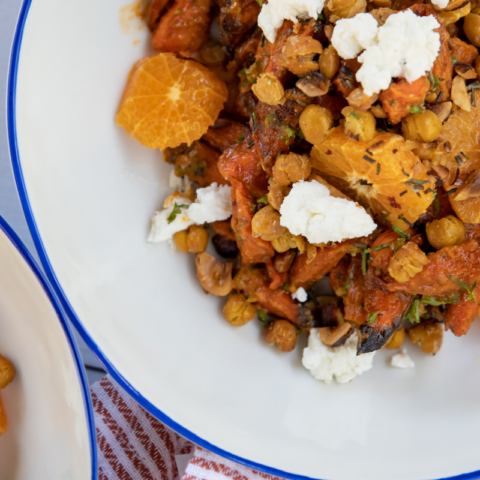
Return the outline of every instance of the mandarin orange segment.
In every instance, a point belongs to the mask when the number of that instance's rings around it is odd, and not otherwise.
[[[373,139],[365,142],[359,141],[342,132],[342,128],[338,127],[327,136],[323,142],[312,149],[312,166],[329,182],[344,193],[361,204],[379,220],[386,217],[387,221],[404,229],[408,228],[408,224],[398,217],[402,216],[410,223],[414,223],[433,201],[433,191],[435,187],[435,179],[429,175],[417,156],[412,153],[402,136],[389,133],[377,133]]]
[[[161,53],[137,62],[129,76],[116,119],[118,124],[143,145],[152,148],[164,149],[168,147],[176,147],[183,143],[190,144],[201,137],[216,120],[228,96],[227,86],[204,66],[194,61],[178,58],[172,53]]]
[[[446,122],[443,126],[439,137],[437,140],[438,146],[435,151],[432,161],[433,165],[442,165],[449,169],[449,174],[445,181],[446,190],[456,181],[458,168],[458,175],[465,175],[472,171],[480,169],[480,92],[475,90],[475,104],[472,103],[472,107],[470,113],[454,105],[451,113]]]

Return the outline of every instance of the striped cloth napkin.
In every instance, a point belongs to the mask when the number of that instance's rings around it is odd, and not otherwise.
[[[91,387],[91,394],[95,417],[98,451],[99,480],[180,480],[177,462],[180,456],[191,455],[181,480],[216,480],[227,478],[238,480],[282,480],[277,477],[262,473],[236,463],[198,446],[185,439],[167,427],[146,411],[121,388],[110,376],[106,376]]]

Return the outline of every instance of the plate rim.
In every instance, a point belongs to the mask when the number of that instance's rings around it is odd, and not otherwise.
[[[80,385],[87,423],[91,461],[91,472],[92,480],[97,479],[98,470],[96,440],[96,432],[94,420],[94,415],[88,383],[82,359],[75,341],[70,327],[52,290],[29,251],[12,228],[4,218],[0,214],[0,229],[15,248],[27,265],[37,280],[52,306],[62,328],[71,352]]]
[[[85,342],[104,365],[111,376],[144,408],[170,428],[194,443],[223,457],[253,469],[272,475],[287,478],[293,480],[323,480],[316,477],[311,477],[284,471],[243,458],[214,445],[198,436],[172,419],[149,401],[129,383],[110,361],[91,337],[71,305],[59,281],[51,264],[38,229],[30,203],[24,179],[18,147],[16,125],[16,94],[18,67],[24,30],[30,7],[33,0],[22,0],[22,4],[15,30],[8,71],[7,86],[7,132],[11,163],[18,192],[29,230],[46,275],[61,304],[67,315]],[[433,480],[477,480],[480,476],[480,470],[472,472]],[[0,215],[0,228],[3,220]]]

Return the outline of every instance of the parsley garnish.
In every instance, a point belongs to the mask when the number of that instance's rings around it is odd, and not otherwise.
[[[349,114],[357,120],[360,120],[360,118],[356,113],[352,111],[352,112]]]
[[[268,205],[269,203],[267,196],[268,195],[264,195],[264,196],[260,198],[257,200],[257,204],[260,204],[261,203],[265,205]]]
[[[270,320],[269,321],[268,313],[264,310],[259,309],[258,312],[258,319],[262,322],[266,324],[268,324]]]
[[[367,256],[370,252],[370,250],[371,249],[365,248],[361,250],[362,260],[362,273],[365,274],[366,274],[367,270]]]
[[[391,244],[392,243],[388,243],[384,244],[378,245],[373,248],[374,251],[378,251],[390,246]]]
[[[412,304],[408,310],[406,315],[405,318],[406,319],[410,320],[411,323],[419,323],[420,321],[420,311],[419,307],[420,305],[420,301],[419,299],[415,299]]]
[[[369,316],[367,316],[368,325],[369,324],[371,324],[375,322],[377,317],[379,313],[379,311],[376,311],[376,312]]]
[[[238,144],[239,143],[243,142],[245,138],[243,134],[241,134],[239,138],[237,140]]]
[[[421,114],[424,112],[423,108],[422,108],[417,104],[414,105],[409,107],[409,112],[413,114]]]
[[[409,239],[409,235],[407,234],[401,229],[395,225],[393,225],[392,228],[395,232],[396,233],[402,237],[403,239],[407,241]]]
[[[288,144],[290,140],[291,140],[295,139],[296,133],[294,129],[286,125],[283,125],[283,129],[286,133],[284,135],[280,136],[280,139],[285,141],[285,144]]]
[[[182,208],[187,209],[188,207],[188,205],[183,205],[185,204],[179,205],[175,202],[174,201],[174,206],[171,213],[170,214],[167,219],[167,223],[170,224],[174,221],[175,221],[177,215],[180,214],[181,214],[181,210]]]
[[[451,57],[453,65],[455,65],[458,61],[456,57],[452,54],[451,53]]]

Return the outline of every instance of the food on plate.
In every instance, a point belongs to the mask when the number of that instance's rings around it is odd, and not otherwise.
[[[0,390],[8,386],[13,380],[15,376],[15,370],[13,364],[4,356],[0,355]],[[6,413],[3,404],[2,399],[0,394],[0,435],[6,430],[8,425]]]
[[[309,336],[302,362],[315,379],[345,383],[371,368],[375,352],[383,347],[395,351],[390,364],[403,369],[415,366],[404,348],[407,341],[426,354],[435,355],[441,350],[445,330],[459,337],[468,333],[477,313],[480,299],[480,53],[480,24],[478,7],[472,2],[433,0],[429,3],[352,0],[279,0],[238,2],[176,1],[152,0],[148,22],[156,55],[138,61],[130,74],[117,117],[118,124],[143,145],[163,151],[163,159],[172,166],[170,181],[173,191],[153,217],[148,242],[168,242],[181,253],[194,253],[198,279],[205,293],[226,297],[222,314],[232,326],[240,327],[258,318],[266,342],[283,352],[293,351],[301,334]],[[318,288],[326,276],[332,294]],[[208,34],[215,19],[220,35]]]

